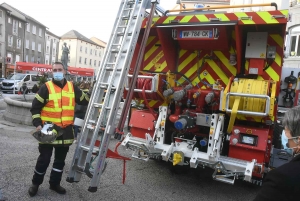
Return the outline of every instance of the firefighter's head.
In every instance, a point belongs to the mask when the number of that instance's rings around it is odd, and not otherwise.
[[[290,109],[285,113],[282,124],[284,126],[284,130],[283,134],[287,142],[286,142],[287,147],[292,148],[295,154],[296,153],[300,153],[300,106],[296,106],[296,107]]]
[[[63,64],[60,62],[55,62],[52,66],[53,79],[57,81],[62,81],[64,78],[66,73],[66,69],[65,71]]]

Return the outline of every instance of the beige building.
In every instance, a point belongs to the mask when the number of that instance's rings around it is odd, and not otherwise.
[[[68,66],[80,68],[90,68],[94,69],[94,72],[97,72],[101,63],[101,61],[103,57],[104,47],[103,46],[98,44],[84,36],[78,32],[74,30],[72,30],[62,36],[61,37],[59,44],[58,55],[58,60],[61,60],[62,50],[65,42],[69,50],[69,59]]]

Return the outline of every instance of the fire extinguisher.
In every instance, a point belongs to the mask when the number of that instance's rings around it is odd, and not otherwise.
[[[286,93],[285,94],[282,98],[283,98],[283,105],[288,108],[293,107],[294,103],[294,101],[293,99],[295,95],[295,91],[297,84],[294,89],[293,86],[293,85],[297,83],[297,78],[293,75],[294,73],[294,71],[291,71],[291,74],[287,77],[285,77],[284,82],[287,83],[287,88],[281,90]]]

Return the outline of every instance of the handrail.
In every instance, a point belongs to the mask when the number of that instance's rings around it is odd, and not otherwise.
[[[191,11],[200,11],[204,10],[219,9],[230,8],[234,8],[251,7],[255,7],[270,6],[274,6],[277,11],[278,9],[278,7],[276,3],[272,2],[273,3],[254,4],[238,5],[233,5],[217,6],[210,7],[196,8],[191,8],[172,10],[168,10],[165,12],[165,16],[167,13],[174,12]]]

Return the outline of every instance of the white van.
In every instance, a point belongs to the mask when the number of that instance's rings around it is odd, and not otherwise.
[[[19,90],[21,86],[22,86],[25,82],[30,92],[34,85],[35,84],[39,85],[38,84],[39,79],[40,75],[34,74],[22,74],[18,73],[7,79],[3,80],[2,82],[1,91],[4,93],[8,92],[12,92],[12,94],[15,87],[15,93],[18,93]]]

